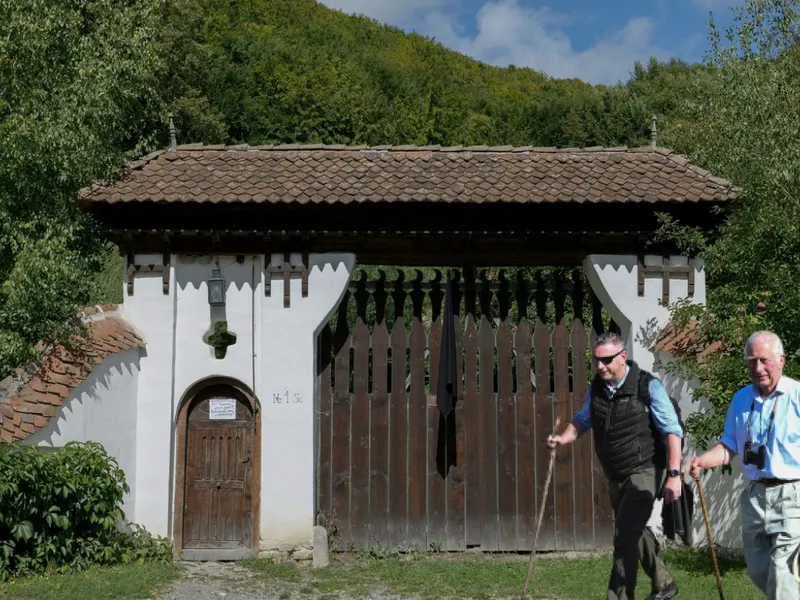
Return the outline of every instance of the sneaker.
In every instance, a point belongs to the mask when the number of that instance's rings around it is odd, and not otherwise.
[[[669,583],[660,590],[648,596],[647,600],[667,600],[674,597],[678,592],[677,586],[674,581]]]

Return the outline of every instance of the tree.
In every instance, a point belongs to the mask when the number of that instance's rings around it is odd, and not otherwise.
[[[685,326],[691,317],[698,322],[697,339],[673,368],[684,376],[701,381],[695,396],[708,398],[713,408],[687,421],[687,427],[702,443],[721,432],[726,409],[734,391],[748,382],[743,360],[743,340],[756,329],[769,328],[782,337],[787,347],[787,374],[800,374],[800,226],[800,49],[796,42],[800,3],[796,0],[747,0],[741,8],[734,8],[735,23],[722,34],[711,22],[709,63],[710,77],[697,78],[691,101],[687,102],[683,119],[668,132],[672,145],[685,148],[697,163],[732,181],[741,191],[741,198],[730,207],[719,230],[707,237],[665,221],[665,232],[705,259],[707,267],[708,307],[673,306],[673,319]],[[718,360],[697,360],[697,350],[718,342]]]
[[[92,274],[102,269],[103,243],[89,220],[78,213],[74,200],[77,190],[95,179],[111,177],[121,163],[152,143],[148,136],[157,99],[153,86],[157,57],[153,42],[160,0],[67,0],[43,3],[37,0],[0,0],[0,18],[5,32],[0,37],[0,169],[0,378],[24,361],[36,357],[35,343],[69,336],[77,311],[94,299]]]

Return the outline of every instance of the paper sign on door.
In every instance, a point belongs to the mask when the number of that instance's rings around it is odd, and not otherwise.
[[[209,400],[209,419],[214,420],[232,420],[236,419],[236,400],[229,398],[213,398]]]

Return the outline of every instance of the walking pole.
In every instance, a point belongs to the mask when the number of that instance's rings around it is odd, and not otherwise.
[[[724,600],[719,568],[718,565],[713,542],[709,518],[705,501],[702,485],[699,476],[695,478],[698,488],[700,500],[706,528],[710,551],[715,571],[717,587],[720,600]]]
[[[537,543],[542,522],[547,495],[554,466],[557,448],[557,446],[551,449],[549,465],[541,504],[532,548],[528,566],[527,574],[522,593],[521,600],[526,600],[528,587],[530,582],[532,571],[533,560]],[[558,431],[562,417],[558,416],[555,422],[554,431]]]

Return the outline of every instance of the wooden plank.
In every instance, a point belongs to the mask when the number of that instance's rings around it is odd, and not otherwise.
[[[369,415],[370,411],[368,389],[370,333],[363,319],[359,316],[356,321],[353,337],[353,398],[351,408],[351,506],[350,512],[351,530],[351,542],[355,548],[369,547],[369,444],[370,436]]]
[[[583,404],[587,388],[587,364],[588,336],[581,320],[575,319],[572,326],[571,337],[572,361],[573,369],[572,414],[580,410]],[[575,537],[576,549],[581,550],[593,549],[594,545],[594,532],[593,528],[594,512],[594,504],[592,494],[575,493]],[[575,484],[581,491],[592,484],[592,461],[593,449],[591,443],[591,435],[585,433],[573,445],[574,470]]]
[[[318,474],[317,509],[316,518],[317,524],[324,526],[330,531],[331,527],[331,483],[332,425],[331,352],[332,334],[329,323],[325,325],[319,337],[319,364],[324,366],[318,378],[317,438]]]
[[[538,318],[534,333],[536,387],[535,406],[536,456],[535,460],[536,476],[536,507],[537,521],[541,506],[549,464],[549,452],[546,446],[546,437],[552,433],[554,421],[552,399],[550,388],[550,360],[551,338],[548,326]],[[555,550],[555,540],[554,487],[551,482],[549,492],[544,501],[544,512],[536,551]]]
[[[438,379],[438,368],[441,343],[442,317],[440,313],[433,322],[428,335],[429,359],[429,387],[428,392],[431,400],[428,404],[427,413],[427,444],[428,448],[427,465],[428,510],[427,515],[428,545],[446,547],[447,502],[446,493],[446,473],[443,466],[445,454],[445,433],[444,420],[435,402]],[[432,303],[437,300],[435,296],[431,294]],[[442,298],[440,294],[438,301],[442,305]],[[434,315],[438,312],[434,307]]]
[[[340,550],[346,550],[352,542],[350,519],[350,485],[351,481],[350,462],[351,405],[350,396],[350,351],[352,340],[347,329],[346,320],[340,318],[334,338],[334,375],[332,448],[332,511],[336,534],[336,547]]]
[[[610,501],[608,481],[596,454],[592,452],[592,490],[594,506],[594,518],[595,548],[604,549],[613,547],[613,533],[614,525],[613,512]],[[590,347],[594,349],[594,343],[598,335],[594,330],[590,335]],[[594,447],[593,430],[585,435],[589,440],[590,444]],[[595,361],[592,361],[592,375],[596,368]]]
[[[533,388],[531,378],[531,335],[528,320],[523,317],[518,324],[514,338],[516,352],[517,384],[516,403],[517,411],[516,430],[518,465],[517,475],[518,511],[518,551],[531,551],[536,525],[536,495],[534,469],[536,452],[535,443]]]
[[[517,533],[516,425],[516,415],[513,388],[513,340],[510,324],[507,317],[500,321],[497,332],[497,359],[498,381],[497,404],[497,441],[498,463],[498,547],[500,551],[514,551],[518,550]]]
[[[465,319],[464,345],[465,371],[465,381],[463,417],[465,431],[464,438],[465,506],[465,542],[467,547],[480,547],[481,541],[483,496],[481,484],[481,454],[482,442],[480,436],[481,406],[478,385],[478,349],[477,332],[474,315],[468,312]]]
[[[408,458],[408,407],[405,387],[406,373],[406,350],[408,341],[401,305],[396,312],[398,316],[394,322],[390,341],[392,353],[392,380],[390,396],[389,432],[390,444],[389,485],[389,542],[391,546],[405,545],[408,526],[407,462]]]
[[[185,465],[185,475],[183,484],[184,498],[184,510],[181,516],[183,519],[182,537],[181,541],[182,547],[186,547],[189,540],[197,539],[198,531],[198,515],[190,510],[190,497],[192,484],[197,478],[196,467],[193,461],[187,459],[200,454],[198,447],[203,440],[198,438],[196,432],[187,432],[186,438],[186,450],[185,454],[187,458]]]
[[[495,338],[491,323],[484,312],[481,317],[478,333],[479,355],[480,392],[482,412],[480,437],[483,445],[481,452],[482,475],[481,482],[483,497],[481,548],[485,551],[495,551],[499,550],[498,525],[497,455],[497,412],[496,395],[494,389],[494,360]]]
[[[374,327],[372,335],[373,365],[373,389],[370,401],[370,545],[388,548],[389,506],[389,455],[388,372],[388,356],[389,338],[386,322],[382,321]]]
[[[448,499],[447,510],[447,541],[446,550],[451,551],[460,551],[466,549],[465,526],[465,438],[466,432],[464,418],[465,410],[464,406],[463,375],[463,333],[460,321],[460,316],[454,316],[456,354],[457,358],[457,380],[459,384],[457,400],[455,408],[446,421],[447,441],[447,454],[454,462],[449,468],[447,486]]]
[[[412,324],[409,343],[410,353],[409,436],[409,471],[408,475],[409,487],[409,516],[408,535],[409,543],[412,547],[424,549],[428,547],[426,530],[427,486],[427,398],[425,392],[425,364],[426,336],[421,318],[415,312]]]
[[[555,494],[556,546],[557,550],[571,550],[575,548],[575,530],[574,504],[575,482],[573,468],[573,445],[567,445],[557,451],[552,482]],[[571,397],[569,387],[569,339],[565,321],[563,317],[554,327],[552,339],[555,374],[555,415],[560,417],[559,433],[571,418]]]

